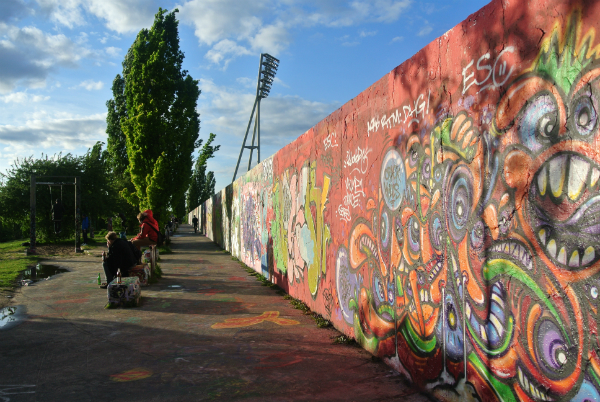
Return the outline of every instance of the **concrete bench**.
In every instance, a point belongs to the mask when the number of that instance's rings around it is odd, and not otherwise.
[[[137,277],[139,280],[142,287],[148,286],[150,277],[150,269],[148,265],[149,264],[139,264],[130,270],[128,277]]]
[[[107,307],[113,308],[121,306],[122,307],[137,307],[141,305],[141,289],[139,277],[136,276],[132,277],[124,277],[119,285],[116,278],[108,284],[107,291],[108,301],[109,305]]]

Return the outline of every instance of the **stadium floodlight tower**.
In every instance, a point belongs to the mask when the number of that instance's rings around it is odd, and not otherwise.
[[[248,170],[250,170],[253,150],[257,148],[257,163],[260,163],[260,105],[261,99],[267,98],[269,93],[280,61],[267,53],[261,53],[257,83],[256,97],[243,142],[232,181],[235,181],[237,173],[242,156],[244,148],[250,149],[250,154],[248,166]],[[256,110],[256,117],[254,121],[253,137],[251,146],[246,145],[247,136],[254,116]],[[254,144],[257,138],[257,145]]]

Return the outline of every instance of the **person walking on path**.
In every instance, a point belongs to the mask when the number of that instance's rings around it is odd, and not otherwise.
[[[87,245],[88,237],[87,238],[89,227],[90,229],[90,222],[89,217],[85,214],[83,214],[82,224],[83,246]]]
[[[141,246],[145,246],[156,245],[158,237],[159,228],[158,223],[153,217],[153,214],[151,210],[147,210],[137,215],[138,220],[140,223],[140,232],[138,235],[131,239],[132,243],[139,249],[141,249]]]
[[[193,226],[194,228],[194,232],[197,233],[198,225],[198,219],[194,214],[192,221]]]

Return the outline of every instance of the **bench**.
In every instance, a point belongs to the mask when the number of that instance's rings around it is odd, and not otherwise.
[[[107,308],[126,307],[137,307],[141,305],[141,288],[139,279],[136,275],[132,277],[126,277],[122,278],[121,283],[117,283],[118,278],[113,279],[108,285],[107,289],[108,303]]]
[[[150,269],[148,264],[138,264],[129,271],[128,277],[137,277],[139,280],[142,287],[148,286],[150,277]]]

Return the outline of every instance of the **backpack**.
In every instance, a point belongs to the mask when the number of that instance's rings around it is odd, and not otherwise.
[[[156,232],[157,234],[157,242],[156,246],[158,247],[162,247],[164,245],[165,237],[162,233],[149,224],[150,228]]]

